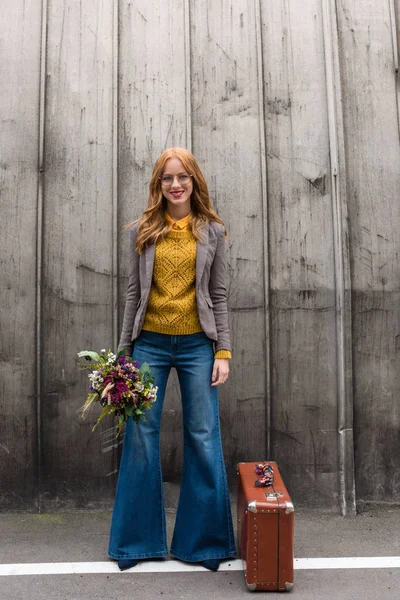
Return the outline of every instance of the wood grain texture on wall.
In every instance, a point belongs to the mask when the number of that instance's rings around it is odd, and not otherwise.
[[[222,433],[227,471],[233,478],[237,461],[277,459],[295,503],[352,513],[356,502],[400,502],[400,314],[400,233],[399,54],[398,41],[400,1],[309,0],[305,2],[250,0],[98,0],[16,0],[5,8],[0,24],[0,52],[8,57],[0,65],[0,174],[2,218],[0,289],[0,509],[50,509],[111,506],[121,446],[107,429],[111,423],[91,435],[95,416],[83,423],[76,414],[87,394],[87,379],[75,362],[79,349],[113,348],[120,333],[128,276],[128,234],[124,225],[138,218],[146,207],[149,181],[154,162],[164,148],[181,145],[193,150],[208,181],[212,204],[227,226],[227,274],[229,317],[233,351],[228,382],[219,388]],[[181,401],[177,375],[173,370],[168,384],[161,436],[161,451],[164,480],[178,480],[183,464]]]
[[[249,1],[242,3],[226,0],[217,3],[210,1],[192,2],[191,18],[192,102],[193,150],[204,169],[214,207],[227,226],[228,286],[230,321],[234,351],[231,363],[232,377],[230,383],[219,389],[224,447],[230,473],[234,472],[237,462],[245,460],[259,460],[265,458],[266,426],[265,321],[266,311],[264,290],[263,213],[260,167],[260,126],[257,50],[254,40],[256,33],[256,19],[255,2]]]
[[[40,5],[17,0],[2,6],[2,22],[11,25],[0,29],[0,53],[2,57],[0,71],[0,128],[1,148],[0,171],[1,205],[0,268],[1,275],[0,298],[0,506],[15,509],[34,506],[37,484],[37,454],[35,378],[36,328],[36,243],[38,168],[39,79],[37,75],[40,65],[41,13]]]
[[[113,1],[105,0],[96,3],[96,11],[90,1],[66,0],[49,3],[47,58],[44,228],[43,273],[42,380],[42,480],[43,506],[61,507],[82,506],[90,498],[94,501],[101,489],[100,501],[109,500],[113,492],[113,473],[116,465],[112,452],[103,453],[100,432],[91,438],[91,428],[95,418],[82,423],[76,414],[87,393],[87,374],[78,372],[76,357],[78,350],[109,348],[112,338],[112,89],[112,47]]]
[[[396,102],[396,87],[395,64],[398,51],[393,34],[389,2],[362,3],[348,0],[338,4],[342,78],[347,84],[343,88],[344,116],[346,134],[347,176],[349,204],[352,288],[354,380],[355,462],[357,497],[365,501],[388,502],[390,498],[400,500],[400,413],[399,409],[400,389],[400,238],[399,233],[400,211],[400,159],[398,109]]]
[[[321,2],[316,0],[304,4],[285,2],[263,4],[262,18],[263,33],[266,135],[267,141],[268,200],[270,250],[272,401],[272,442],[273,458],[281,464],[295,498],[315,504],[335,503],[340,493],[339,474],[337,321],[334,233],[333,227],[331,162],[329,138],[326,70],[324,58],[324,33]]]

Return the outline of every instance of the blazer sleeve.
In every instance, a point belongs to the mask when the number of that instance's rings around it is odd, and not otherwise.
[[[213,262],[211,266],[210,273],[209,290],[211,299],[213,303],[213,308],[218,338],[215,347],[215,351],[224,350],[231,351],[231,347],[229,330],[227,301],[226,278],[226,244],[223,225],[218,224],[217,235],[217,246]]]
[[[129,256],[128,279],[128,286],[126,298],[122,330],[117,352],[125,349],[127,353],[132,354],[133,345],[132,340],[132,332],[134,323],[141,294],[139,272],[139,255],[136,249],[136,245],[138,226],[134,224],[129,231]]]

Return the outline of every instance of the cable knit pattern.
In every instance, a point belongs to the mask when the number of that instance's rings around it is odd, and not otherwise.
[[[195,293],[195,278],[196,240],[190,231],[176,231],[172,230],[165,238],[156,244],[152,284],[143,329],[169,334],[191,334],[202,331],[197,312]]]
[[[202,331],[198,315],[196,300],[195,278],[196,264],[196,239],[190,230],[189,221],[190,214],[175,223],[167,213],[166,218],[172,225],[172,229],[167,236],[156,244],[152,283],[144,322],[143,329],[172,335],[190,334]],[[231,352],[227,350],[220,350],[215,353],[215,358],[231,358]]]

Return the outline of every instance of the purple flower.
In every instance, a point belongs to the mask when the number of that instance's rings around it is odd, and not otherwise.
[[[121,355],[119,358],[120,365],[121,364],[125,364],[126,362],[126,355]]]
[[[121,393],[126,392],[128,388],[127,387],[126,383],[123,381],[117,381],[115,386],[117,391],[117,392]]]
[[[133,360],[133,364],[136,368],[139,367],[140,364],[139,361],[135,360],[134,362]]]

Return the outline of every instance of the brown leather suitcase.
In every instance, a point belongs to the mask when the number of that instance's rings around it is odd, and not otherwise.
[[[294,550],[294,507],[280,474],[276,462],[267,462],[273,469],[274,481],[271,487],[256,487],[255,482],[258,478],[255,468],[258,463],[239,463],[237,467],[238,479],[238,546],[243,562],[246,583],[249,590],[278,591],[291,590],[293,586]]]

